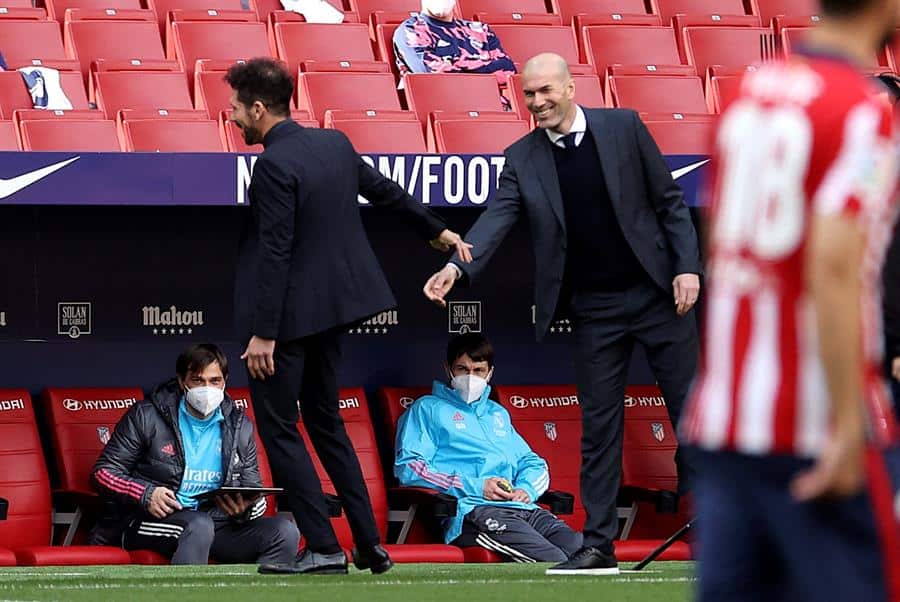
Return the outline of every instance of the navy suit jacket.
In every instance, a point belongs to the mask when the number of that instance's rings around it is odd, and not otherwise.
[[[396,184],[362,161],[345,135],[337,130],[304,128],[292,121],[281,122],[268,132],[264,141],[265,149],[255,164],[249,191],[250,206],[238,252],[235,303],[237,335],[246,341],[253,335],[287,342],[360,321],[397,305],[364,230],[357,198],[361,193],[374,207],[394,211],[409,220],[426,241],[435,238],[445,227],[444,222]]]
[[[583,108],[588,128],[595,139],[604,178],[618,222],[634,253],[654,283],[670,295],[675,274],[702,273],[697,236],[680,187],[675,183],[660,151],[637,113],[631,110]],[[463,271],[463,280],[471,282],[479,277],[505,236],[520,217],[527,216],[534,245],[536,264],[535,282],[536,334],[539,341],[546,334],[554,317],[568,309],[568,299],[560,300],[566,257],[566,228],[564,210],[551,143],[545,131],[537,128],[507,148],[497,196],[464,237],[473,246],[473,263],[464,264],[455,257],[453,261]]]

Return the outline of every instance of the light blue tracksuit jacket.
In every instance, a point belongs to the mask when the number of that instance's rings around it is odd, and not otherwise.
[[[394,473],[402,485],[431,488],[458,498],[457,516],[444,521],[445,542],[450,543],[461,534],[464,516],[477,506],[490,505],[529,509],[538,507],[533,503],[489,501],[483,497],[484,480],[493,477],[505,478],[516,489],[523,489],[534,503],[548,488],[550,481],[547,463],[534,452],[512,426],[508,412],[502,406],[488,398],[489,386],[478,400],[468,405],[452,388],[435,381],[432,393],[416,400],[401,417],[398,424]]]

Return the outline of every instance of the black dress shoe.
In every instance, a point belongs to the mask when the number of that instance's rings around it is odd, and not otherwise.
[[[354,565],[358,569],[363,570],[370,569],[373,574],[380,574],[389,570],[394,565],[385,549],[380,545],[376,545],[363,551],[358,550],[354,548],[352,553]]]
[[[320,554],[307,549],[302,554],[298,556],[296,562],[291,564],[261,564],[257,571],[262,574],[348,574],[348,565],[346,555],[342,552],[331,554]]]
[[[546,570],[546,575],[616,575],[620,573],[614,552],[607,552],[599,548],[587,546],[580,549],[566,561],[558,564]]]

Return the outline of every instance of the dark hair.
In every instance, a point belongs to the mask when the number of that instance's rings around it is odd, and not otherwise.
[[[463,355],[467,355],[474,361],[486,361],[489,367],[493,367],[494,353],[493,347],[486,337],[479,333],[465,333],[457,336],[450,340],[447,347],[447,365],[452,368],[453,363]]]
[[[290,102],[293,92],[293,83],[290,75],[286,68],[279,62],[271,58],[262,57],[251,59],[243,63],[238,63],[232,66],[223,78],[237,93],[238,100],[247,107],[252,106],[256,101],[260,101],[268,110],[277,115],[286,116],[290,114]]]
[[[176,373],[182,380],[190,373],[198,373],[203,371],[210,365],[217,362],[223,374],[226,378],[228,374],[228,366],[226,357],[216,345],[209,343],[193,345],[180,354],[176,362]]]
[[[820,4],[823,15],[842,17],[853,16],[867,9],[873,4],[874,0],[820,0]]]

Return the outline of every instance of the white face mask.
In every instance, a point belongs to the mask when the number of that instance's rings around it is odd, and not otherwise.
[[[460,396],[466,403],[470,404],[480,399],[488,384],[487,380],[476,375],[470,374],[465,374],[456,376],[451,379],[451,387],[458,392]]]
[[[441,17],[447,17],[452,15],[454,8],[456,4],[456,0],[422,0],[422,10],[429,14]]]
[[[185,394],[186,402],[198,412],[205,417],[211,415],[221,404],[224,398],[224,390],[220,388],[211,386],[201,386],[188,389]]]

